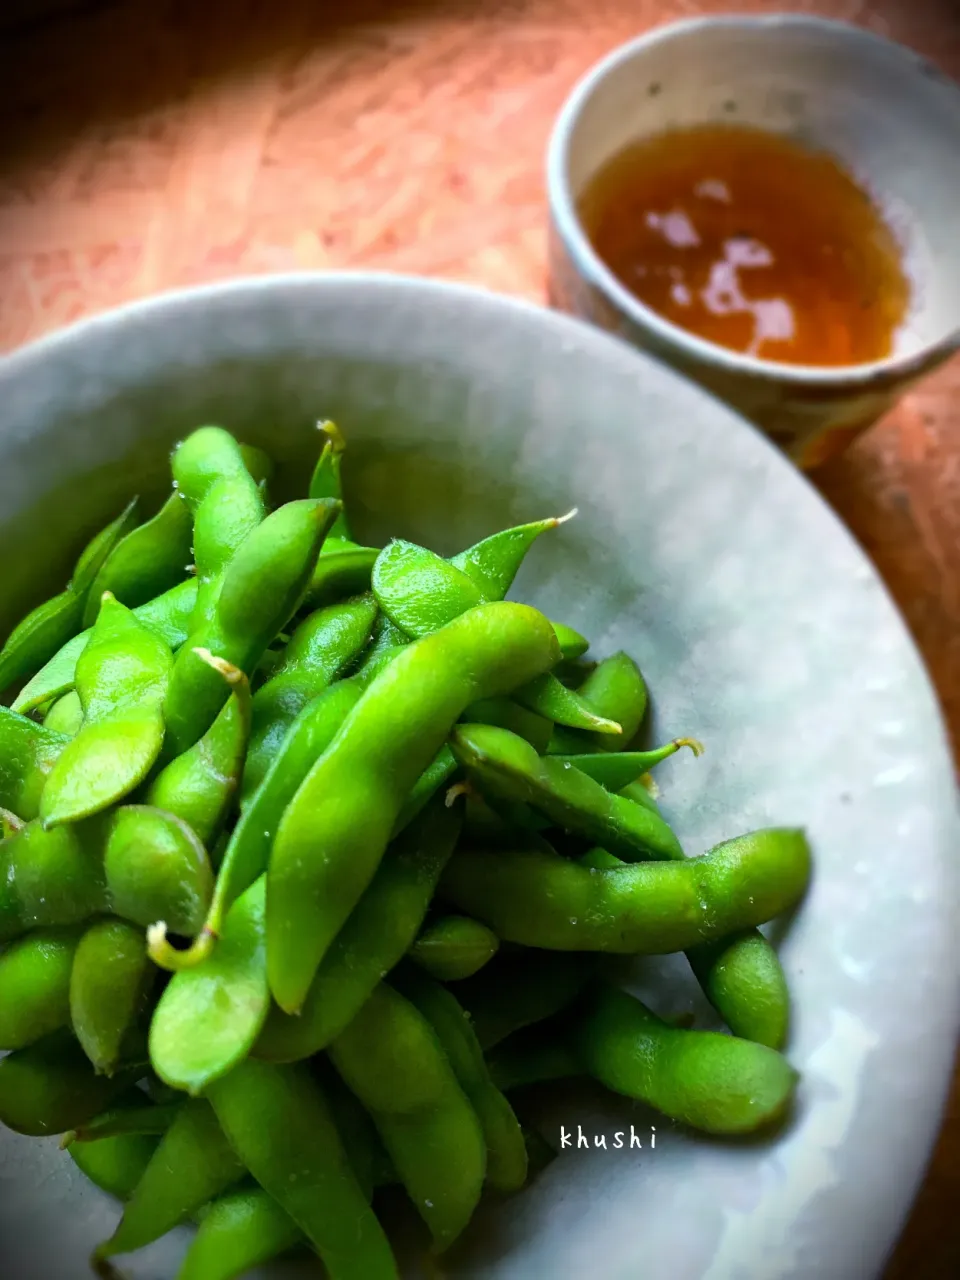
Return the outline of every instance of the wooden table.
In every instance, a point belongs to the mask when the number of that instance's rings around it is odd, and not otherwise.
[[[552,119],[575,79],[609,48],[653,25],[726,7],[700,0],[434,0],[396,5],[379,0],[203,0],[4,0],[0,50],[0,348],[8,349],[77,317],[169,287],[249,273],[359,265],[468,281],[542,302],[545,270],[544,145]],[[960,743],[960,361],[913,392],[895,412],[817,479],[871,556],[908,619],[941,695],[955,744]],[[886,1280],[933,1280],[960,1273],[960,1078],[926,1184]],[[960,10],[953,0],[817,0],[803,4],[731,0],[732,9],[761,11],[789,7],[847,19],[912,45],[960,78]]]

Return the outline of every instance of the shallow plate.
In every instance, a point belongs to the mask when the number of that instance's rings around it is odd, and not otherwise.
[[[363,537],[408,536],[448,553],[498,527],[579,506],[579,518],[538,543],[514,592],[591,635],[598,654],[626,646],[640,661],[655,695],[654,735],[697,734],[708,746],[704,760],[672,759],[659,772],[665,808],[690,852],[768,822],[806,825],[816,854],[815,885],[782,944],[797,1009],[790,1055],[804,1075],[795,1119],[777,1143],[728,1145],[698,1140],[659,1122],[641,1109],[573,1090],[555,1093],[542,1123],[608,1139],[607,1150],[566,1148],[527,1194],[482,1215],[449,1268],[453,1276],[625,1280],[854,1280],[876,1274],[909,1206],[938,1125],[958,1022],[958,815],[954,775],[935,698],[903,624],[862,552],[805,481],[752,429],[691,385],[614,341],[554,314],[473,291],[394,277],[309,277],[257,280],[174,295],[81,324],[8,359],[0,372],[0,541],[7,622],[62,579],[83,537],[119,509],[132,491],[160,491],[170,444],[198,423],[215,420],[274,453],[288,482],[302,492],[319,444],[311,423],[330,415],[348,432],[347,494]],[[40,1142],[0,1133],[0,1235],[10,1277],[86,1278],[85,1253],[115,1222],[116,1206],[77,1178],[54,1140]],[[661,1010],[692,1005],[695,996],[677,965],[649,962],[632,974]],[[171,1278],[187,1236],[183,1231],[130,1260],[124,1270],[141,1280]],[[613,1134],[634,1124],[644,1147],[612,1149]]]

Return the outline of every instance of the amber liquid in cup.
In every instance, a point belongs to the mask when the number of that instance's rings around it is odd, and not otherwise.
[[[771,361],[826,367],[853,365],[883,359],[892,353],[897,331],[909,310],[911,291],[897,240],[876,204],[831,155],[809,151],[790,139],[752,127],[713,125],[680,129],[636,142],[613,158],[596,175],[579,201],[581,218],[596,251],[625,288],[667,320],[723,347]]]

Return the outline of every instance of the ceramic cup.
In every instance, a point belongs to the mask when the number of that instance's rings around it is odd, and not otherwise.
[[[960,255],[957,251],[957,211],[960,207],[960,87],[910,50],[852,26],[809,17],[784,15],[696,20],[662,27],[620,48],[594,67],[574,90],[556,122],[548,150],[548,182],[551,218],[550,276],[552,304],[587,319],[649,351],[716,394],[753,421],[803,467],[813,467],[840,450],[881,416],[909,386],[960,348]],[[578,199],[597,170],[630,142],[674,127],[733,121],[785,134],[815,149],[832,153],[877,200],[901,245],[915,297],[890,357],[872,363],[833,368],[783,364],[740,354],[695,336],[662,318],[623,287],[593,249],[578,215]]]

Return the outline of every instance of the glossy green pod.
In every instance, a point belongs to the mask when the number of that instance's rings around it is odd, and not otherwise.
[[[46,725],[42,725],[6,707],[0,707],[0,807],[10,810],[25,822],[38,816],[41,795],[50,772],[69,740],[67,736]]]
[[[38,929],[12,943],[0,956],[0,1050],[19,1050],[70,1023],[69,999],[70,975],[80,934],[76,927]]]
[[[99,601],[104,591],[109,591],[121,602],[131,608],[149,601],[183,581],[187,575],[192,556],[193,521],[189,507],[179,492],[173,492],[154,517],[130,531],[116,543],[98,572],[87,597],[83,620],[83,627],[93,627],[99,608]]]
[[[112,1075],[117,1067],[125,1037],[143,1008],[157,972],[148,958],[142,929],[125,920],[108,918],[93,923],[83,934],[76,949],[69,985],[70,1020],[75,1035],[97,1072]]]
[[[72,1034],[64,1029],[0,1059],[0,1122],[16,1132],[32,1136],[48,1136],[74,1129],[103,1110],[142,1074],[142,1068],[132,1067],[109,1077],[97,1074]]]
[[[265,881],[262,876],[233,903],[227,915],[218,947],[202,962],[175,974],[161,996],[152,1018],[149,1037],[150,1063],[162,1081],[196,1096],[247,1056],[267,1017],[270,1004],[264,939]]]
[[[210,1200],[225,1191],[244,1176],[246,1170],[227,1141],[208,1102],[195,1098],[185,1102],[174,1121],[163,1135],[126,1206],[119,1224],[111,1237],[96,1249],[94,1262],[139,1249],[159,1238]]]
[[[261,1186],[280,1204],[318,1252],[331,1280],[397,1280],[398,1272],[387,1239],[364,1195],[345,1152],[318,1080],[303,1066],[280,1066],[247,1060],[211,1086],[209,1096],[225,1133],[239,1156]],[[277,1142],[277,1134],[283,1134],[283,1144]]]

